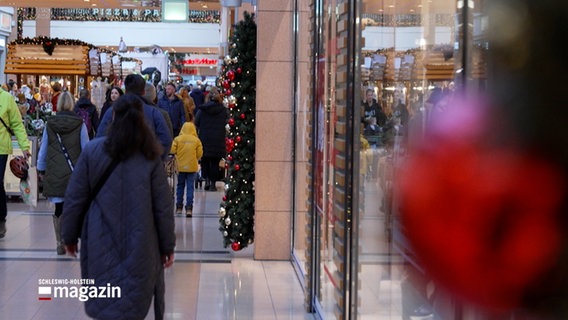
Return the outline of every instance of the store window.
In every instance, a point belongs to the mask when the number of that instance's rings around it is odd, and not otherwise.
[[[404,319],[433,316],[433,307],[435,287],[423,273],[419,262],[414,259],[397,218],[397,204],[393,186],[395,182],[397,165],[406,154],[408,141],[414,135],[421,135],[420,124],[425,121],[426,113],[446,95],[451,95],[455,89],[456,58],[454,54],[456,37],[458,33],[456,22],[456,0],[422,1],[379,1],[363,0],[361,8],[361,35],[363,39],[361,50],[361,116],[362,138],[360,168],[361,173],[358,234],[359,242],[358,258],[360,265],[358,299],[358,319],[386,317]],[[451,302],[442,309],[450,313],[455,311]]]

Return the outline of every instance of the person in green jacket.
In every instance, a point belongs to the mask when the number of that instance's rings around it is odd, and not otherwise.
[[[31,156],[30,151],[30,143],[22,121],[22,117],[13,96],[4,90],[0,89],[0,164],[0,238],[4,237],[6,233],[7,202],[4,184],[4,176],[9,155],[13,153],[12,142],[12,134],[16,137],[19,146],[22,151],[25,158],[27,159]]]

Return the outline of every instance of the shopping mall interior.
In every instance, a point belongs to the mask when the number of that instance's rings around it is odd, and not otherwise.
[[[556,1],[504,0],[207,0],[84,0],[0,0],[0,80],[21,85],[60,81],[74,91],[82,87],[93,89],[151,67],[162,71],[157,81],[215,85],[226,92],[245,83],[245,78],[231,83],[225,66],[240,60],[235,29],[252,12],[256,27],[255,68],[242,73],[254,80],[254,239],[244,248],[227,245],[219,228],[220,203],[226,201],[235,162],[230,162],[228,179],[217,182],[217,192],[196,191],[194,218],[176,217],[176,263],[166,271],[166,319],[251,319],[552,320],[568,318],[568,244],[565,218],[568,157],[562,146],[568,141],[568,113],[563,100],[568,66],[561,40],[568,37],[568,4]],[[17,189],[8,204],[7,235],[0,242],[0,281],[7,289],[0,292],[0,314],[9,319],[85,319],[82,303],[76,299],[43,301],[38,298],[38,280],[79,277],[79,262],[56,254],[50,222],[53,206],[42,197],[35,208],[19,201]],[[35,59],[41,56],[57,56],[73,45],[88,47],[79,53],[85,64],[51,64],[40,68]],[[226,106],[246,104],[244,95],[231,100]],[[89,69],[92,58],[99,63],[97,70]]]

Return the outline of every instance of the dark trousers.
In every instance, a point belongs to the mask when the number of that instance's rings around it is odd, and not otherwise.
[[[214,183],[215,182],[219,180],[219,162],[221,159],[221,157],[207,157],[205,156],[201,158],[201,164],[202,176],[206,181],[209,180]]]
[[[4,176],[6,168],[7,163],[8,155],[0,155],[0,222],[2,222],[6,221],[7,211],[7,202],[6,193],[4,185]]]

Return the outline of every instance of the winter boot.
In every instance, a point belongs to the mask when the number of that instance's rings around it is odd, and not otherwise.
[[[178,204],[177,206],[176,204],[176,214],[181,215],[183,210],[183,205]]]
[[[55,233],[57,246],[56,249],[58,255],[63,255],[66,253],[64,244],[61,238],[61,226],[60,217],[53,215],[53,219],[54,231]]]
[[[212,191],[217,191],[216,184],[216,182],[212,180],[208,180],[209,185],[209,189],[207,190]]]
[[[0,221],[0,240],[2,237],[3,239],[5,235],[7,230],[6,229],[6,222],[4,221]]]
[[[192,211],[193,207],[191,206],[187,206],[185,207],[186,211],[186,217],[191,218],[192,216]]]

